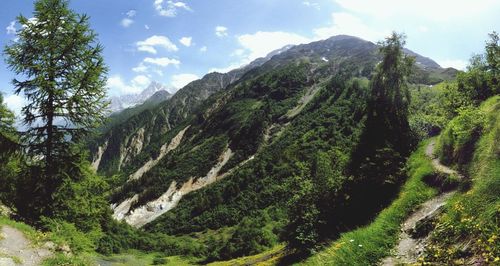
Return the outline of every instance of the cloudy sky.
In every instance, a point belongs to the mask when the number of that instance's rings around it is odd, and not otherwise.
[[[349,34],[375,42],[381,39],[393,30],[407,33],[407,48],[426,56],[431,57],[444,67],[451,66],[462,70],[472,54],[482,52],[488,32],[500,30],[500,0],[410,0],[406,1],[388,0],[231,0],[71,0],[70,6],[75,12],[88,14],[91,18],[91,26],[99,35],[99,41],[105,46],[104,57],[110,69],[108,79],[109,95],[116,95],[139,92],[154,80],[175,88],[179,88],[211,71],[224,72],[247,63],[287,44],[298,44],[327,38],[339,34]],[[3,0],[0,12],[0,26],[4,27],[0,35],[1,48],[16,38],[15,31],[21,27],[15,21],[15,17],[20,14],[31,18],[33,0]],[[0,66],[0,89],[11,109],[18,109],[22,103],[22,97],[13,95],[10,81],[14,77],[1,59]]]

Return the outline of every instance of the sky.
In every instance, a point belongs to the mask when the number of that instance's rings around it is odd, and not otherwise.
[[[441,66],[464,69],[471,55],[483,52],[488,33],[500,30],[500,0],[406,0],[238,0],[72,0],[69,7],[77,13],[90,15],[91,28],[98,34],[98,40],[104,47],[103,55],[109,68],[107,87],[110,96],[141,92],[153,80],[167,85],[172,92],[212,71],[225,72],[243,65],[274,50],[289,44],[307,43],[340,34],[354,35],[373,42],[381,40],[392,31],[404,32],[407,36],[407,48],[437,61]],[[3,0],[0,12],[0,48],[15,40],[17,31],[21,26],[15,20],[19,14],[32,18],[33,0]],[[18,113],[24,102],[22,95],[14,95],[11,81],[14,75],[6,66],[3,53],[0,62],[0,89],[9,108]]]

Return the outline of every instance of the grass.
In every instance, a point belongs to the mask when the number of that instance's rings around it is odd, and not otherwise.
[[[300,264],[309,265],[374,265],[381,259],[389,255],[391,250],[397,242],[401,224],[413,210],[425,201],[437,194],[436,189],[430,187],[422,180],[436,174],[433,168],[430,160],[425,154],[425,149],[429,142],[429,140],[422,142],[417,151],[413,153],[408,162],[408,172],[409,178],[403,186],[396,200],[388,207],[381,212],[372,223],[367,226],[342,234],[341,237],[324,250],[319,252]]]
[[[426,251],[425,261],[444,265],[455,264],[466,264],[471,259],[494,265],[500,264],[500,172],[500,96],[495,96],[484,102],[480,108],[486,115],[484,130],[477,143],[471,161],[460,167],[468,170],[471,181],[471,189],[464,193],[456,195],[450,202],[445,214],[439,221],[436,230],[433,235],[432,243]]]
[[[131,250],[121,254],[116,254],[108,256],[99,256],[94,258],[94,260],[99,262],[101,265],[124,266],[147,265],[174,265],[176,266],[195,265],[197,261],[193,258],[189,258],[180,256],[165,256],[161,253],[146,253],[139,251],[135,250]]]
[[[269,250],[265,251],[265,252],[250,256],[238,258],[232,260],[215,262],[208,264],[208,266],[227,266],[248,265],[258,265],[262,266],[269,265],[276,265],[277,261],[281,256],[285,247],[285,244],[280,244]]]

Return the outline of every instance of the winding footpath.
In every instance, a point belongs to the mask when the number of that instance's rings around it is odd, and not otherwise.
[[[31,243],[22,232],[12,227],[5,225],[1,226],[0,249],[0,266],[20,265],[27,266],[33,266],[40,265],[44,259],[52,255],[50,250],[43,248],[34,248]]]
[[[418,222],[423,221],[438,214],[442,209],[446,202],[456,191],[455,190],[441,194],[421,204],[418,210],[413,213],[406,219],[402,225],[399,241],[394,251],[392,256],[384,258],[379,265],[387,266],[416,263],[418,258],[423,252],[429,240],[429,235],[419,238],[413,238],[411,235],[412,230],[415,228]],[[428,157],[432,159],[432,164],[436,171],[450,175],[456,175],[461,179],[464,177],[456,171],[444,165],[434,156],[435,140],[432,140],[427,147],[425,152]]]

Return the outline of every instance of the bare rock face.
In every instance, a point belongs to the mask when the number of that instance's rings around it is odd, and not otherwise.
[[[130,139],[126,145],[122,147],[122,148],[120,152],[120,160],[119,169],[124,164],[131,161],[133,158],[141,152],[144,146],[145,138],[145,130],[144,128],[140,128]]]
[[[177,206],[178,203],[183,196],[193,191],[200,189],[217,181],[226,175],[219,175],[219,172],[234,154],[228,147],[219,158],[219,160],[216,165],[212,167],[205,177],[197,178],[191,178],[187,181],[179,188],[177,188],[177,182],[172,180],[170,187],[165,193],[155,200],[148,203],[133,210],[130,210],[131,206],[137,201],[138,195],[128,199],[116,206],[111,206],[114,210],[114,218],[120,220],[124,219],[129,224],[135,227],[141,227],[157,218]]]
[[[435,224],[440,216],[444,209],[444,205],[441,205],[436,208],[432,210],[425,216],[413,224],[413,227],[407,229],[406,232],[408,234],[414,239],[422,238],[427,236],[435,227]]]
[[[108,141],[107,141],[101,146],[99,146],[97,152],[94,157],[91,164],[92,170],[93,168],[96,172],[98,170],[100,163],[102,159],[103,154],[107,147],[108,143]]]
[[[152,159],[145,163],[144,165],[131,175],[129,177],[128,181],[138,179],[148,171],[154,167],[154,166],[170,152],[178,147],[182,140],[185,133],[189,128],[191,126],[188,126],[182,130],[171,140],[169,144],[165,144],[160,148],[160,152],[157,158],[156,159]]]

